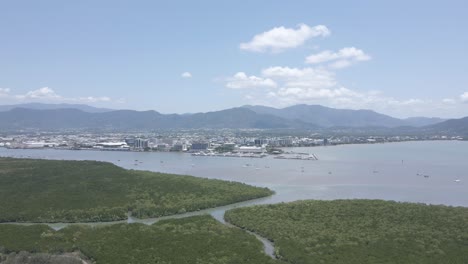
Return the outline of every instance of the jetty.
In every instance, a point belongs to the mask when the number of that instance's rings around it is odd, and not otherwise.
[[[277,159],[284,159],[301,160],[318,160],[318,158],[315,154],[301,153],[302,154],[286,155],[280,155],[273,158]]]

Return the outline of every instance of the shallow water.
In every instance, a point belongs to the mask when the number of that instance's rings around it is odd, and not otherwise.
[[[191,175],[201,177],[238,181],[259,186],[268,187],[276,191],[275,195],[259,203],[287,202],[302,199],[342,199],[357,198],[378,199],[464,206],[468,206],[468,146],[468,142],[456,141],[424,141],[399,143],[333,146],[287,149],[291,151],[313,153],[317,155],[320,160],[282,160],[270,158],[251,158],[201,157],[183,153],[127,152],[55,150],[51,149],[29,150],[20,150],[0,148],[0,156],[43,158],[50,159],[96,160],[111,162],[125,168]]]

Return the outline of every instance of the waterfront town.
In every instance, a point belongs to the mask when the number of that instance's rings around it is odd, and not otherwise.
[[[150,133],[77,133],[70,132],[62,133],[41,132],[0,135],[0,147],[23,149],[30,149],[45,148],[79,150],[122,151],[135,151],[188,152],[200,155],[226,153],[261,154],[279,154],[283,151],[279,148],[294,147],[306,147],[349,144],[368,144],[428,140],[465,140],[459,136],[428,135],[424,136],[419,135],[405,136],[328,136],[317,133],[308,135],[286,136],[273,135],[260,131],[209,130],[195,130],[193,131],[185,131]]]

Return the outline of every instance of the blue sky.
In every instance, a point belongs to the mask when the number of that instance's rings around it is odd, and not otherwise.
[[[0,104],[11,104],[27,102],[66,103],[81,103],[104,107],[144,110],[151,109],[166,113],[206,112],[249,104],[258,104],[281,107],[302,103],[324,105],[338,108],[369,109],[399,117],[419,116],[459,117],[468,115],[468,4],[463,1],[163,1],[16,1],[0,1]]]

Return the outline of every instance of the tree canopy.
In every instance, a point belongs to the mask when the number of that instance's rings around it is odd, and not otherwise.
[[[274,242],[277,256],[284,261],[297,264],[310,263],[468,263],[468,208],[395,202],[376,200],[349,200],[319,201],[309,200],[286,203],[239,208],[228,211],[225,215],[226,220],[233,224],[257,233],[269,239]]]
[[[141,218],[156,217],[204,209],[271,195],[273,192],[266,188],[254,187],[241,183],[179,175],[159,173],[145,171],[127,170],[110,163],[91,161],[70,161],[0,158],[0,222],[86,222],[109,221],[126,219],[129,211],[136,217]]]
[[[52,254],[62,254],[66,252],[80,252],[89,259],[97,264],[135,264],[148,263],[171,264],[252,264],[273,264],[278,262],[264,254],[261,242],[251,235],[237,228],[229,227],[220,223],[210,216],[204,215],[179,219],[163,220],[149,226],[142,224],[118,224],[106,226],[94,227],[79,225],[71,225],[59,231],[55,231],[45,225],[35,225],[29,226],[6,224],[0,224],[0,254],[9,254],[22,251]]]

